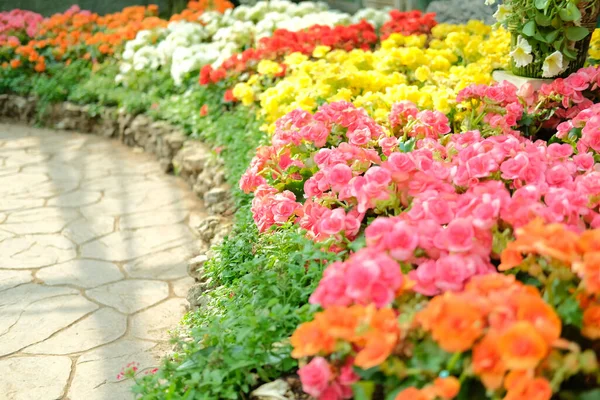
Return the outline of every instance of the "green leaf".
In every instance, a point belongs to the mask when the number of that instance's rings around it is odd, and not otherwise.
[[[535,7],[539,10],[543,10],[548,6],[549,2],[549,0],[535,0]]]
[[[568,58],[568,59],[573,60],[577,57],[577,53],[567,47],[565,47],[562,52],[564,53],[562,54]]]
[[[574,41],[579,41],[586,37],[590,32],[587,28],[583,27],[571,26],[573,27],[568,27],[566,30],[566,36],[569,40]]]
[[[523,26],[522,31],[526,36],[532,37],[535,35],[536,31],[536,25],[535,21],[531,20],[530,20]]]
[[[577,400],[596,400],[600,398],[600,389],[594,389],[589,391],[585,392],[578,396]]]
[[[557,30],[555,30],[546,35],[546,38],[547,43],[551,43],[555,41],[558,36],[560,32]]]
[[[559,11],[559,16],[562,20],[566,22],[577,21],[581,19],[581,13],[580,11],[574,3],[570,2],[569,2],[566,7],[560,10]]]
[[[352,385],[355,400],[371,400],[375,389],[375,383],[372,381],[361,381]]]
[[[543,43],[547,43],[547,40],[538,30],[533,37],[538,41]]]
[[[535,18],[536,24],[543,27],[550,26],[552,22],[552,18],[542,13],[537,12]]]
[[[581,309],[577,300],[573,297],[569,297],[557,307],[557,311],[559,315],[565,324],[572,325],[581,328],[583,319],[583,313]]]

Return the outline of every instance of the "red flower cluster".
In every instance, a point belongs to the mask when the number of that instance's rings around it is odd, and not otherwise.
[[[257,47],[248,49],[241,53],[235,54],[225,61],[220,68],[215,69],[210,65],[206,65],[200,72],[200,84],[205,85],[218,82],[226,78],[229,72],[235,75],[248,70],[253,70],[260,60],[267,59],[281,61],[286,55],[296,52],[311,55],[316,46],[321,45],[329,46],[333,49],[342,49],[348,51],[357,48],[367,50],[373,48],[378,40],[374,27],[364,20],[359,23],[347,26],[338,26],[332,27],[320,25],[314,25],[303,31],[294,32],[283,29],[276,30],[271,37],[265,37],[260,40]],[[285,67],[280,75],[285,75]]]
[[[381,39],[384,40],[393,33],[401,33],[405,35],[417,34],[421,33],[426,34],[430,32],[433,27],[437,25],[434,13],[430,13],[422,14],[422,12],[418,10],[407,12],[403,12],[396,10],[391,10],[390,15],[391,19],[382,26],[380,32]]]

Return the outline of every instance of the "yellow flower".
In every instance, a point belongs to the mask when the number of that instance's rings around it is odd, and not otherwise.
[[[496,68],[506,68],[510,59],[510,34],[504,29],[493,30],[481,22],[472,21],[464,25],[440,24],[433,28],[431,41],[424,35],[405,36],[401,34],[393,34],[383,41],[380,48],[374,51],[355,49],[349,52],[337,49],[332,50],[316,48],[312,59],[299,53],[290,54],[284,62],[289,66],[287,75],[272,87],[264,88],[257,83],[253,87],[237,89],[244,93],[247,99],[257,96],[260,101],[260,114],[268,125],[268,131],[273,133],[275,121],[286,113],[298,108],[315,111],[321,101],[349,101],[359,107],[363,107],[373,118],[385,125],[387,121],[387,116],[393,104],[403,100],[411,101],[421,108],[436,109],[451,115],[462,115],[456,111],[455,98],[459,91],[472,83],[487,84],[492,81],[491,73]],[[260,68],[259,74],[263,76],[271,72],[268,68]]]
[[[245,83],[238,83],[233,90],[233,95],[238,99],[242,101],[242,104],[248,106],[254,102],[254,93],[251,86]]]
[[[418,67],[415,71],[415,76],[418,80],[422,82],[426,81],[429,77],[430,76],[430,72],[429,67],[423,65],[423,66]]]
[[[270,60],[261,60],[258,65],[257,67],[258,73],[264,75],[273,76],[281,72],[282,68],[280,64]]]
[[[319,45],[318,47],[317,45],[313,51],[312,56],[316,58],[321,58],[325,56],[331,49],[329,46]]]
[[[308,58],[307,56],[301,53],[295,52],[285,57],[284,62],[286,64],[290,66],[298,65],[299,64],[309,59]]]

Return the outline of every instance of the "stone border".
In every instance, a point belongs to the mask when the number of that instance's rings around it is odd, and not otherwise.
[[[156,155],[161,167],[165,173],[174,172],[186,182],[197,196],[203,200],[208,216],[195,216],[190,219],[189,225],[198,235],[200,239],[198,256],[189,261],[188,274],[197,282],[190,288],[187,298],[193,310],[202,304],[202,293],[206,291],[210,284],[203,277],[203,264],[212,257],[211,247],[221,243],[231,230],[233,224],[232,219],[235,209],[229,186],[225,183],[226,173],[223,160],[200,141],[189,138],[181,128],[164,121],[156,121],[144,114],[132,115],[110,107],[103,108],[99,114],[90,113],[90,107],[65,102],[52,105],[44,112],[43,125],[49,128],[93,134],[118,140],[128,146]],[[31,125],[36,124],[37,106],[37,98],[4,94],[0,94],[0,119],[7,122],[14,122]]]

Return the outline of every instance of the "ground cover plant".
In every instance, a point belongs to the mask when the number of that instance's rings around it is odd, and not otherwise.
[[[600,398],[598,361],[600,332],[600,185],[600,110],[598,103],[600,72],[594,65],[600,57],[599,33],[593,33],[587,68],[547,83],[539,91],[492,81],[492,71],[509,67],[511,56],[509,31],[474,21],[464,25],[437,24],[433,15],[365,10],[354,15],[334,12],[321,3],[275,1],[232,9],[228,2],[192,2],[170,21],[159,19],[155,7],[132,8],[104,18],[76,8],[48,19],[17,10],[0,16],[1,91],[39,97],[39,121],[44,121],[44,107],[59,100],[91,105],[91,113],[103,107],[117,107],[182,126],[190,135],[209,144],[225,160],[238,207],[234,229],[204,268],[208,282],[201,307],[181,321],[186,337],[175,340],[177,350],[155,373],[136,377],[135,393],[142,399],[245,399],[258,385],[283,377],[298,377],[305,395],[321,399],[565,399],[588,400]]]

